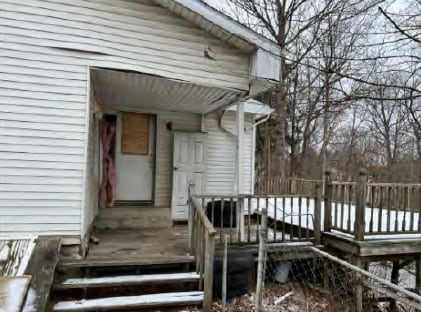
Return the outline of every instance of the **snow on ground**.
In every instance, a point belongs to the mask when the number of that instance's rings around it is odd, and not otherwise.
[[[253,198],[250,202],[250,207],[248,201],[245,202],[245,214],[253,214],[266,208],[269,217],[286,223],[295,225],[310,229],[314,229],[314,213],[315,201],[313,198],[297,197],[282,197],[278,198]],[[406,211],[391,210],[389,215],[387,209],[372,208],[367,206],[365,209],[365,229],[368,234],[372,220],[373,232],[387,233],[389,223],[391,232],[395,230],[395,223],[397,222],[398,231],[418,231],[418,221],[420,214],[416,212]],[[348,229],[348,223],[350,232],[354,231],[354,226],[356,210],[356,206],[351,204],[332,203],[332,224],[335,225],[335,220],[338,220],[337,227]],[[421,234],[404,234],[378,235],[370,235],[370,239],[409,238],[421,238]],[[321,225],[323,231],[324,219],[324,203],[322,200],[321,207]],[[381,215],[381,224],[378,223]]]

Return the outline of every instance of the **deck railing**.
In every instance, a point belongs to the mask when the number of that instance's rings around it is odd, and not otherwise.
[[[212,300],[213,278],[213,271],[215,247],[215,236],[217,232],[206,216],[203,205],[202,205],[201,201],[194,197],[190,196],[189,223],[188,221],[189,231],[189,248],[195,257],[196,263],[196,270],[200,277],[199,288],[204,291],[203,312],[212,312]]]
[[[324,231],[328,231],[334,230],[352,235],[357,240],[364,240],[365,237],[376,235],[417,234],[421,233],[421,184],[367,183],[367,177],[365,173],[361,172],[358,182],[345,182],[331,181],[328,173],[326,177],[324,205]]]
[[[266,176],[256,178],[255,189],[255,194],[265,194],[288,195],[308,195],[312,196],[316,195],[316,185],[322,181],[320,180],[310,180],[298,178],[284,178],[277,176]]]
[[[224,236],[228,235],[230,244],[259,244],[259,232],[262,221],[262,211],[266,209],[268,221],[267,242],[307,241],[316,240],[318,243],[320,239],[321,207],[321,183],[316,188],[319,194],[314,196],[288,195],[228,195],[214,194],[200,195],[194,196],[201,200],[201,206],[205,208],[206,215],[210,222],[215,228],[217,232],[216,239],[217,243],[222,244]]]

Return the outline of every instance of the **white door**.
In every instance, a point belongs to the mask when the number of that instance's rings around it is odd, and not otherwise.
[[[173,175],[172,209],[172,216],[173,220],[188,220],[188,189],[191,182],[195,184],[194,192],[198,194],[202,193],[204,189],[205,153],[205,137],[203,133],[174,132]]]
[[[154,174],[155,135],[155,118],[151,115],[148,120],[149,131],[148,150],[144,155],[140,155],[125,153],[122,148],[123,122],[122,113],[119,113],[117,120],[116,153],[116,174],[117,178],[116,195],[116,200],[119,201],[146,202],[152,202],[153,196]]]

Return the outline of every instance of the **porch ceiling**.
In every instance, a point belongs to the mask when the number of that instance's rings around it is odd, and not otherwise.
[[[139,108],[149,110],[160,110],[184,112],[199,113],[206,113],[235,102],[241,96],[241,91],[212,87],[190,83],[154,76],[133,72],[128,72],[104,69],[92,69],[92,84],[95,91],[105,109],[116,109],[135,110]]]

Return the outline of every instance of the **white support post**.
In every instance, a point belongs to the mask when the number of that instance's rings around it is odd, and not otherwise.
[[[237,106],[236,117],[237,150],[236,157],[236,190],[237,194],[244,194],[244,180],[243,182],[244,176],[244,133],[245,129],[244,114],[244,103],[238,102]],[[238,239],[242,240],[243,236],[243,227],[244,219],[242,215],[243,213],[243,208],[240,202],[241,198],[238,198],[237,205],[236,224],[238,236],[237,235]]]
[[[244,128],[245,130],[244,121],[244,103],[240,102],[237,105],[236,124],[237,144],[236,163],[237,161],[236,168],[236,188],[237,194],[241,194],[244,192],[243,183],[244,161],[243,163],[244,155]]]

